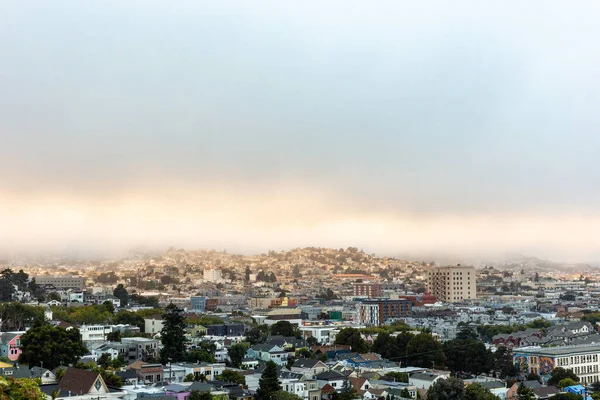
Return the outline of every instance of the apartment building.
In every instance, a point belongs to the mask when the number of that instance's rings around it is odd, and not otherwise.
[[[208,268],[203,271],[203,277],[206,282],[212,282],[217,283],[222,281],[223,280],[222,271],[221,269],[214,269]]]
[[[380,284],[372,283],[355,283],[353,286],[354,297],[359,297],[378,298],[382,296],[382,288]]]
[[[82,277],[78,277],[70,275],[52,276],[41,275],[35,277],[36,284],[43,286],[52,286],[59,290],[73,289],[81,291],[85,288],[85,279]]]
[[[468,299],[476,299],[476,271],[474,267],[464,266],[456,265],[458,266],[451,266],[437,267],[432,269],[427,272],[427,280],[428,292],[440,301],[449,302],[459,302]]]
[[[593,345],[584,345],[549,347],[541,347],[537,346],[518,348],[513,349],[513,360],[520,372],[526,373],[535,373],[543,377],[548,377],[553,368],[558,367],[572,370],[580,379],[582,384],[592,383],[600,381],[600,345],[595,344]]]
[[[385,324],[386,321],[391,320],[395,320],[401,318],[409,317],[412,307],[412,302],[404,299],[374,299],[372,300],[366,300],[361,302],[358,307],[358,320],[359,324],[364,324],[370,326],[379,326]]]

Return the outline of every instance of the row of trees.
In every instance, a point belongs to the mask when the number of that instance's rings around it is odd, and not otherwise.
[[[456,339],[448,341],[442,344],[429,333],[414,334],[406,331],[400,332],[395,336],[385,332],[380,332],[370,348],[362,336],[360,330],[352,328],[343,329],[336,337],[336,344],[350,345],[353,351],[361,353],[372,351],[387,359],[421,367],[445,366],[455,373],[479,374],[493,372],[500,377],[514,377],[517,373],[510,350],[502,347],[494,353],[486,349],[485,344],[477,339],[477,335],[472,329],[465,327],[459,333]]]

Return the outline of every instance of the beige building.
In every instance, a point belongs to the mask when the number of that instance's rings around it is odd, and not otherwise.
[[[427,272],[427,283],[429,293],[437,297],[438,301],[451,302],[458,302],[467,299],[476,299],[476,271],[474,267],[464,266],[458,266],[453,266],[437,267],[432,269]]]

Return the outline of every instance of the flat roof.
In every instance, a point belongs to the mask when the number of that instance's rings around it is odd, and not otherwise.
[[[535,347],[513,348],[513,354],[517,355],[521,353],[548,355],[549,356],[556,356],[577,354],[592,353],[600,353],[600,344],[595,344],[593,345],[570,346],[548,347]]]

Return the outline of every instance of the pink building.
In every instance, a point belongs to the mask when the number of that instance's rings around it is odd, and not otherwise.
[[[2,333],[0,336],[0,356],[7,357],[11,361],[17,361],[21,353],[20,341],[21,333]]]

